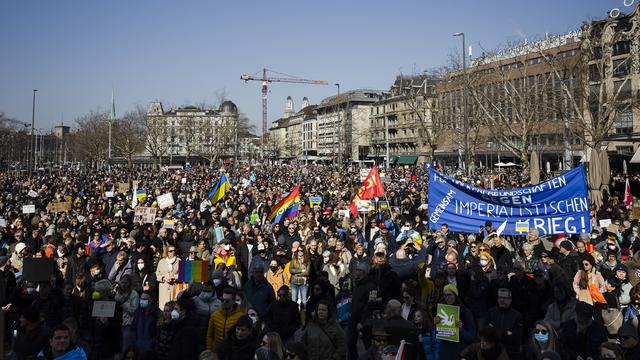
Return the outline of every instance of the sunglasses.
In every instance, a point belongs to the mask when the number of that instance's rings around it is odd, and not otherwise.
[[[587,262],[586,262],[582,264],[584,266],[582,267],[591,266],[591,264]]]
[[[168,253],[173,253],[176,251],[174,250],[168,250]]]
[[[534,334],[539,334],[546,335],[548,334],[548,330],[544,329],[540,330],[542,329],[536,329],[534,332]]]

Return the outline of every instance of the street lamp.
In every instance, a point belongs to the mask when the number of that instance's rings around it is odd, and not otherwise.
[[[471,168],[469,149],[469,126],[467,114],[467,86],[468,88],[466,69],[466,57],[465,32],[457,32],[452,35],[455,36],[462,36],[462,49],[463,71],[463,115],[464,137],[464,157],[466,170],[467,174],[470,174]]]
[[[32,116],[31,129],[29,147],[29,159],[27,163],[29,171],[29,178],[32,174],[33,167],[35,167],[35,157],[34,144],[35,146],[34,137],[34,133],[35,111],[35,102],[37,89],[33,89],[32,108]],[[33,161],[33,164],[30,163]]]
[[[334,128],[334,134],[333,139],[336,143],[337,149],[337,151],[336,158],[339,165],[341,161],[340,157],[341,153],[340,142],[340,107],[339,103],[340,91],[340,84],[338,83],[333,84],[337,87],[336,107],[337,117],[337,123],[335,127]],[[336,133],[335,128],[337,128],[338,138],[336,141]]]

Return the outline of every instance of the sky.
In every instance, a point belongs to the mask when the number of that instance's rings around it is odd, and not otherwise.
[[[292,97],[297,111],[305,95],[313,105],[338,92],[335,83],[339,83],[341,92],[362,88],[388,90],[397,75],[417,73],[446,65],[448,56],[461,48],[461,39],[451,34],[463,31],[476,56],[522,38],[537,39],[546,33],[559,34],[578,29],[582,21],[604,18],[612,7],[624,10],[623,0],[491,0],[323,1],[304,1],[124,0],[96,1],[0,0],[0,112],[17,120],[31,123],[32,89],[37,89],[35,120],[37,129],[48,129],[63,122],[72,126],[77,118],[92,111],[108,111],[113,90],[118,116],[139,106],[146,108],[151,101],[160,100],[165,109],[189,104],[216,103],[221,93],[236,104],[259,130],[262,116],[260,82],[239,80],[242,74],[260,74],[263,67],[302,78],[327,81],[329,85],[273,83],[268,94],[268,125],[283,114],[287,95]]]

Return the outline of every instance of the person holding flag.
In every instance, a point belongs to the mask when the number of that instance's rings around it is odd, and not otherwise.
[[[372,168],[354,197],[351,202],[349,206],[350,211],[354,218],[358,218],[358,214],[357,205],[359,200],[368,200],[384,195],[384,191],[378,170],[375,164]]]
[[[282,199],[274,206],[270,212],[267,217],[271,224],[275,224],[279,223],[285,219],[294,217],[298,214],[299,210],[300,200],[300,185],[297,185],[287,196]]]
[[[212,191],[208,194],[208,198],[211,202],[212,205],[214,205],[223,198],[225,194],[231,187],[230,183],[228,179],[224,173],[222,173],[216,185]]]

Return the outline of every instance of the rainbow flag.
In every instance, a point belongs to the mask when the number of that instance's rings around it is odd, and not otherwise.
[[[268,216],[269,221],[273,224],[278,223],[284,219],[296,216],[299,210],[300,200],[300,185],[297,185],[286,197],[281,200],[275,205],[271,211]]]
[[[191,261],[187,260],[188,261],[182,261],[179,263],[178,276],[178,282],[182,283],[199,282],[204,282],[208,281],[208,263],[200,260]]]

